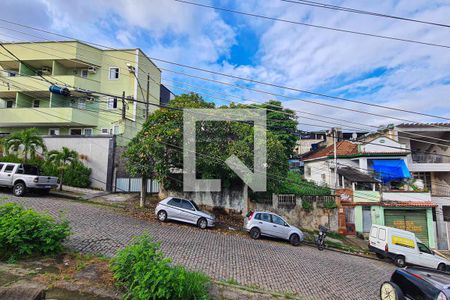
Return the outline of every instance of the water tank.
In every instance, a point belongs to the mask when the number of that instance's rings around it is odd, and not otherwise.
[[[56,86],[57,85],[53,85],[49,87],[49,90],[51,93],[58,94],[65,96],[70,96],[70,92],[68,88],[64,87]]]

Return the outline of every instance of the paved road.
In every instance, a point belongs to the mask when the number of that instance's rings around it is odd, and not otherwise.
[[[8,194],[0,194],[0,199],[6,196],[10,200],[41,211],[46,211],[57,217],[62,210],[70,222],[74,233],[68,241],[68,246],[85,253],[98,253],[111,256],[130,241],[133,236],[148,232],[162,243],[162,249],[167,256],[172,257],[175,263],[184,265],[191,269],[205,272],[215,279],[227,280],[232,278],[245,285],[254,285],[266,289],[282,292],[295,292],[306,299],[378,299],[378,288],[383,281],[388,279],[394,268],[391,264],[330,251],[321,252],[309,246],[292,247],[288,243],[264,240],[252,240],[246,236],[228,235],[210,230],[202,231],[194,227],[168,223],[162,224],[135,219],[110,208],[50,197],[41,198],[37,197],[16,198]]]

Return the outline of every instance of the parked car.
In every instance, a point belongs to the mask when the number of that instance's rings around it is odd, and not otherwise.
[[[212,215],[201,210],[194,201],[190,200],[173,197],[169,197],[159,202],[155,209],[155,213],[159,221],[163,222],[167,220],[174,220],[194,224],[198,226],[199,228],[204,229],[208,227],[213,227],[215,224],[215,217]]]
[[[45,192],[49,192],[53,188],[57,187],[59,183],[58,177],[46,176],[41,176],[37,167],[32,165],[15,163],[0,162],[0,186],[12,188],[14,195],[20,197],[25,195],[28,190],[39,190]]]
[[[383,283],[380,288],[380,298],[384,300],[401,300],[405,299],[416,300],[450,300],[450,274],[438,271],[420,268],[398,268],[392,275],[390,280]]]
[[[292,245],[297,246],[304,240],[304,234],[297,228],[288,224],[283,218],[276,214],[269,212],[264,212],[257,211],[253,212],[249,212],[244,220],[244,226],[245,230],[249,232],[250,236],[254,239],[258,239],[262,236],[266,236],[288,240]]]
[[[415,236],[414,232],[411,232],[395,228],[378,225],[372,225],[369,240],[369,250],[375,253],[380,258],[390,257],[398,267],[403,267],[407,264],[411,264],[445,271],[450,264],[450,262],[444,258],[437,255]]]

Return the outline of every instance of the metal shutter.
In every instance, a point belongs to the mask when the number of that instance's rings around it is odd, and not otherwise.
[[[419,239],[427,245],[428,245],[428,236],[427,219],[426,210],[405,210],[387,209],[384,211],[385,219],[385,225],[389,227],[393,227],[409,231],[414,232]]]

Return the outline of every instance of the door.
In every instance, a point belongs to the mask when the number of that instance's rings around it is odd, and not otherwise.
[[[197,219],[199,218],[195,213],[196,210],[190,202],[182,199],[181,201],[181,205],[180,216],[184,221],[191,223],[197,223]]]
[[[169,219],[171,219],[180,220],[181,204],[181,199],[175,198],[170,199],[167,204],[168,205],[166,211],[167,209],[167,214]]]
[[[260,216],[260,218],[257,223],[259,228],[260,228],[262,234],[264,235],[268,235],[272,236],[272,231],[271,226],[272,226],[270,214],[266,213],[261,213]]]
[[[422,242],[428,246],[428,230],[427,223],[426,210],[405,210],[387,209],[384,211],[385,217],[385,226],[392,227],[408,231],[415,233],[416,237],[420,239]]]
[[[350,235],[354,235],[356,234],[355,227],[355,221],[354,208],[352,207],[348,207],[346,208],[345,209],[345,215],[346,229],[346,233],[344,234]]]
[[[16,165],[11,164],[7,164],[3,167],[3,171],[0,172],[0,185],[7,186],[11,186],[12,184],[13,176],[12,176],[14,169]]]
[[[370,207],[363,207],[363,233],[369,233],[371,228],[372,224],[371,212]]]
[[[271,216],[272,222],[272,228],[271,226],[272,235],[276,237],[284,239],[288,239],[289,229],[289,227],[285,226],[286,222],[280,217],[276,215],[272,214]]]
[[[425,245],[422,243],[417,242],[417,246],[419,251],[419,261],[416,263],[419,265],[431,268],[436,269],[438,264],[438,261],[431,250]]]

